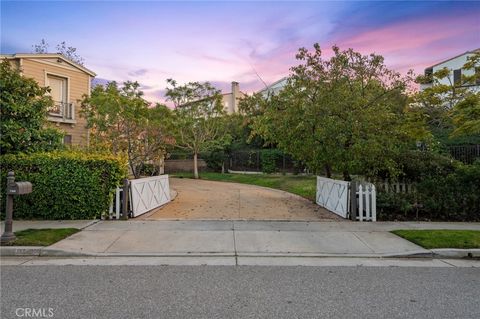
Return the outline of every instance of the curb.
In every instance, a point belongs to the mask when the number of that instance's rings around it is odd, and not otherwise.
[[[73,257],[92,256],[88,254],[79,253],[47,248],[43,247],[31,246],[10,246],[8,247],[0,247],[0,256],[5,257],[22,256],[20,257],[31,256],[39,256],[60,257]]]
[[[28,256],[41,257],[140,257],[234,257],[293,257],[300,258],[304,257],[309,258],[313,257],[318,258],[327,258],[331,257],[340,258],[369,258],[384,259],[388,258],[413,259],[443,259],[447,258],[454,259],[463,259],[480,258],[480,249],[435,249],[428,251],[420,251],[401,253],[371,254],[343,254],[321,253],[236,253],[232,252],[222,253],[197,253],[193,252],[165,253],[83,253],[54,249],[50,249],[46,247],[22,246],[15,247],[15,246],[5,247],[0,247],[0,256],[5,257],[24,257]]]
[[[480,249],[431,249],[434,258],[480,258]]]

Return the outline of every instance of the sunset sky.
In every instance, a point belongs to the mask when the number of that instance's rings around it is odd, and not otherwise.
[[[173,78],[180,82],[193,81],[209,81],[228,93],[230,81],[238,81],[242,91],[251,92],[263,87],[254,70],[269,84],[288,74],[291,66],[295,65],[295,54],[299,47],[312,48],[313,43],[318,42],[328,55],[332,45],[336,44],[342,48],[352,48],[365,54],[374,52],[384,56],[388,66],[402,72],[412,68],[419,74],[425,67],[452,56],[480,47],[480,2],[434,1],[385,2],[350,1],[272,2],[268,1],[246,2],[223,1],[219,2],[107,1],[36,1],[30,2],[1,0],[1,54],[32,52],[32,45],[40,42],[42,38],[48,41],[53,52],[57,43],[64,41],[78,49],[78,53],[84,58],[86,67],[97,73],[99,79],[121,81],[137,79],[143,86],[147,99],[153,102],[162,101],[167,78]]]

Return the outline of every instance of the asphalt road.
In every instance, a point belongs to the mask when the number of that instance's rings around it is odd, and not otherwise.
[[[480,268],[322,267],[191,266],[1,266],[1,318],[26,318],[25,308],[44,309],[42,315],[47,318],[437,318],[480,318]]]

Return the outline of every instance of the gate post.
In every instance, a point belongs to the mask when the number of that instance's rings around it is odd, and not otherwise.
[[[350,183],[350,219],[356,221],[357,217],[357,183],[358,182],[352,181]]]
[[[129,180],[124,178],[123,183],[122,202],[122,218],[123,220],[127,220],[128,218],[128,209],[129,189]]]

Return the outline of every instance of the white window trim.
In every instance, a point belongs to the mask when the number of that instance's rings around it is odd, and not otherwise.
[[[47,87],[48,77],[49,75],[61,78],[66,79],[67,83],[67,90],[66,99],[67,99],[66,103],[70,103],[70,87],[71,77],[70,77],[66,75],[48,71],[44,68],[44,87]],[[48,117],[49,120],[55,122],[68,123],[75,124],[76,122],[76,106],[72,103],[73,110],[72,114],[72,118],[73,119],[69,120],[58,119],[54,117]]]

